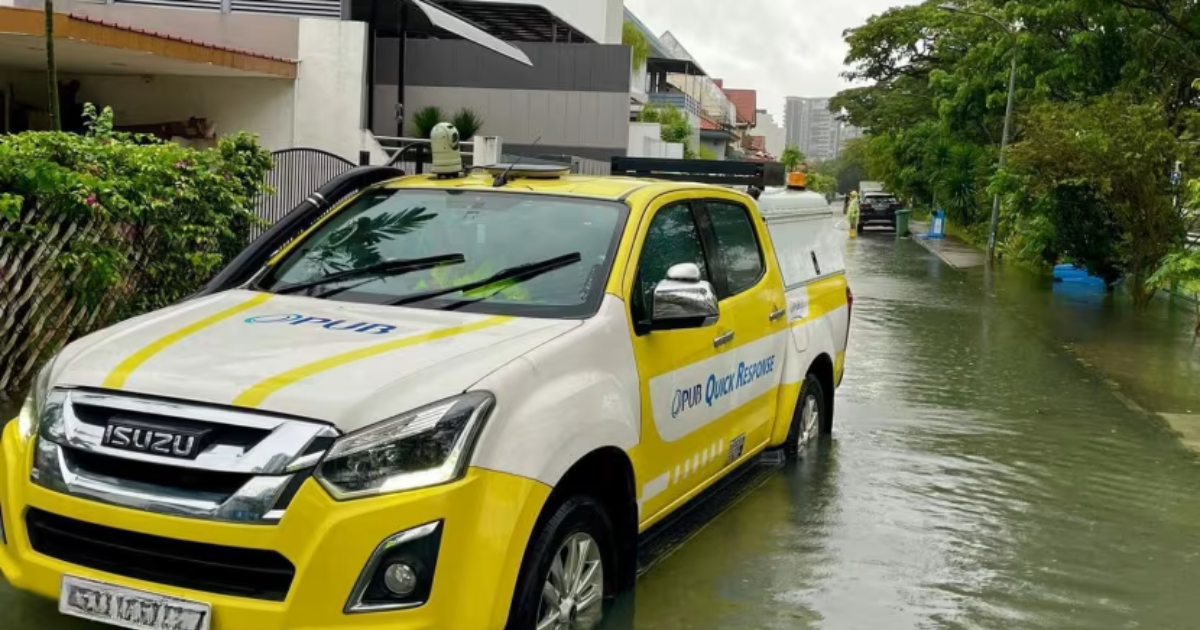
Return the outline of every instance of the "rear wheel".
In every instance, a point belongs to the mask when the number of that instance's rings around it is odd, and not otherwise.
[[[818,440],[821,434],[831,432],[833,422],[827,416],[829,412],[820,379],[811,373],[806,376],[784,448],[784,453],[790,457],[797,457]]]
[[[615,536],[610,519],[600,504],[587,496],[575,496],[564,501],[534,534],[519,579],[507,630],[594,630],[600,626],[608,604],[615,592],[616,574]]]

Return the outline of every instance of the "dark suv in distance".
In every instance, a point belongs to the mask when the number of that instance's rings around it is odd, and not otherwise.
[[[856,227],[860,233],[867,225],[875,223],[887,223],[895,230],[896,224],[896,211],[902,208],[901,202],[893,195],[885,193],[865,193],[860,202],[859,222]]]

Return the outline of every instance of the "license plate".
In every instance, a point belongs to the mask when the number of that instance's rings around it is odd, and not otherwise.
[[[63,614],[134,630],[209,630],[212,616],[210,605],[88,580],[67,576],[62,579],[59,611]]]

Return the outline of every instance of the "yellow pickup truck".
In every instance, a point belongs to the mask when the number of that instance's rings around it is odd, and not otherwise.
[[[833,426],[834,390],[841,381],[852,300],[830,211],[812,206],[812,193],[779,189],[755,200],[726,186],[703,184],[690,164],[623,162],[628,177],[585,177],[522,165],[447,171],[444,156],[437,174],[399,177],[388,169],[366,168],[337,179],[255,243],[199,296],[90,335],[65,347],[42,372],[19,418],[5,427],[0,445],[0,571],[14,587],[57,600],[61,613],[128,628],[187,630],[475,630],[592,629],[599,626],[615,593],[633,585],[638,537],[763,449],[780,447],[793,456]]]

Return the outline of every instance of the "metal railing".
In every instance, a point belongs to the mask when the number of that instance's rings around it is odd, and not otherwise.
[[[670,105],[680,109],[685,110],[699,116],[702,112],[699,102],[694,98],[687,94],[682,92],[666,92],[659,91],[648,93],[648,101],[657,106],[665,106]]]
[[[272,152],[273,166],[267,175],[266,182],[273,190],[273,194],[269,193],[260,196],[255,205],[256,214],[266,225],[252,227],[250,237],[251,242],[294,209],[311,194],[329,181],[354,167],[353,163],[335,154],[315,148],[292,148]]]
[[[340,0],[99,0],[105,4],[133,5],[214,11],[224,13],[252,13],[304,17],[313,17],[338,18],[342,17],[342,9]]]
[[[411,137],[404,137],[374,136],[389,159],[387,165],[402,169],[408,174],[421,174],[425,172],[425,165],[431,163],[432,153],[430,149],[431,141],[427,139]],[[459,142],[460,151],[464,158],[464,167],[474,166],[474,142],[469,140]]]

